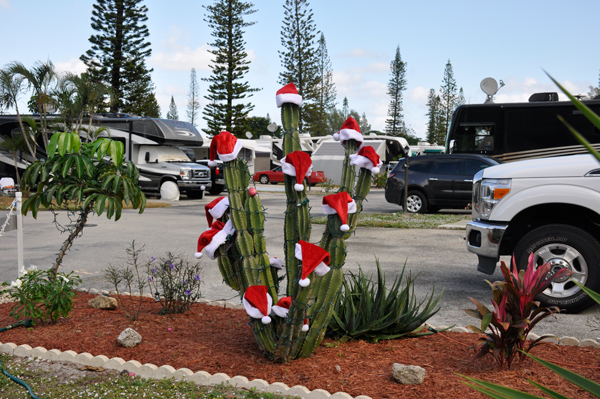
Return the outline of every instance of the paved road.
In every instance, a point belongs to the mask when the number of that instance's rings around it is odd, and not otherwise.
[[[440,230],[359,228],[354,236],[349,239],[346,270],[358,271],[358,264],[366,271],[375,270],[375,258],[378,258],[390,284],[404,266],[414,275],[419,274],[415,287],[417,296],[423,299],[435,285],[436,294],[444,289],[440,312],[429,321],[434,325],[460,325],[476,324],[477,320],[467,315],[461,310],[470,307],[469,296],[489,304],[491,290],[485,280],[501,280],[501,273],[488,276],[476,272],[477,257],[465,250],[463,230]],[[192,260],[199,234],[207,228],[203,205],[215,198],[209,196],[202,200],[183,200],[169,208],[147,209],[141,216],[135,211],[124,211],[120,222],[109,221],[104,217],[93,217],[80,238],[76,239],[71,251],[65,256],[62,269],[66,272],[75,271],[82,277],[84,288],[112,289],[102,277],[103,270],[109,265],[125,264],[125,250],[134,238],[138,244],[145,244],[147,257],[164,255],[167,251],[189,255]],[[52,215],[48,212],[40,212],[36,221],[30,215],[24,219],[25,264],[46,268],[51,265],[60,246],[66,237],[58,232],[52,222]],[[267,208],[266,235],[269,255],[283,258],[283,215],[285,198],[282,193],[272,190],[282,190],[281,185],[258,186],[263,204]],[[600,334],[586,325],[587,320],[599,312],[596,307],[577,315],[561,315],[537,326],[534,332],[596,339]],[[211,299],[237,299],[237,294],[223,284],[215,262],[203,257],[204,275],[204,295]],[[0,281],[10,281],[16,277],[16,232],[7,232],[0,240]],[[365,207],[365,212],[390,213],[399,212],[401,208],[386,202],[382,190],[373,190]],[[314,215],[320,215],[320,196],[311,196]],[[323,226],[313,225],[312,242],[318,241],[322,233]],[[57,220],[68,225],[66,213],[62,212]]]

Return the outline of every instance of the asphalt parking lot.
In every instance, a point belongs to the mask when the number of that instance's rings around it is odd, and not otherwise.
[[[462,309],[472,307],[468,297],[473,297],[487,304],[491,296],[491,290],[485,280],[494,281],[503,279],[499,271],[490,277],[476,271],[477,257],[466,250],[464,240],[464,230],[358,228],[355,235],[347,241],[348,252],[345,270],[358,271],[359,264],[367,273],[375,270],[375,258],[379,259],[389,284],[397,277],[406,263],[406,271],[418,276],[414,293],[422,299],[435,288],[436,294],[444,290],[439,312],[429,322],[435,326],[478,324],[478,320],[467,315]],[[64,258],[62,271],[80,274],[85,288],[114,289],[103,279],[103,270],[110,265],[123,265],[126,261],[126,249],[133,239],[137,245],[145,245],[145,257],[162,256],[168,251],[193,257],[198,237],[207,227],[204,205],[213,200],[215,196],[208,196],[201,200],[183,200],[172,203],[172,207],[148,209],[141,215],[131,210],[124,210],[121,220],[115,222],[102,217],[92,217],[82,236],[76,239],[71,250]],[[57,230],[53,223],[53,215],[48,212],[40,212],[37,221],[30,216],[24,218],[24,252],[25,264],[48,268],[52,265],[59,248],[66,237]],[[283,258],[283,215],[285,200],[281,185],[257,185],[267,214],[265,234],[269,255]],[[600,335],[588,325],[589,320],[598,314],[597,306],[577,315],[561,314],[536,326],[534,333],[597,339]],[[201,261],[204,267],[203,292],[208,299],[228,299],[239,302],[238,294],[223,284],[216,263],[204,257]],[[0,281],[10,281],[16,278],[17,250],[16,232],[12,231],[0,237]],[[401,208],[385,201],[383,190],[373,190],[365,204],[365,213],[400,213]],[[320,196],[311,194],[312,215],[321,216]],[[312,242],[318,241],[324,228],[320,225],[313,225]],[[61,212],[58,221],[64,224],[69,224],[66,212]]]

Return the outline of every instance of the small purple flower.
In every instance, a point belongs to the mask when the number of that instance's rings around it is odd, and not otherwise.
[[[183,279],[183,285],[187,284],[186,283],[185,279],[184,281]]]
[[[195,277],[194,277],[196,281],[200,281],[200,279],[199,275],[195,275]]]
[[[155,257],[151,257],[151,261],[155,261],[157,259]]]
[[[171,269],[174,269],[176,267],[172,264],[174,263],[170,263],[170,264]]]
[[[186,295],[190,296],[189,295],[191,294],[191,290],[187,290],[185,291]]]
[[[155,273],[157,272],[157,269],[152,269],[152,272]]]
[[[148,281],[151,282],[152,282],[152,277],[148,277]]]

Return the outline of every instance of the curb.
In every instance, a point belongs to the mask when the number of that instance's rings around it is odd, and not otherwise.
[[[270,384],[266,381],[261,379],[250,380],[243,376],[236,376],[232,377],[223,373],[211,374],[205,371],[192,372],[189,368],[174,369],[171,365],[158,366],[150,363],[142,364],[138,361],[134,360],[125,361],[120,357],[109,358],[103,355],[93,356],[88,353],[79,353],[69,350],[63,352],[57,349],[47,349],[43,347],[32,347],[26,344],[0,343],[0,353],[23,357],[35,357],[52,361],[65,361],[84,366],[100,367],[120,371],[126,370],[146,379],[169,379],[173,378],[178,381],[183,380],[192,382],[198,385],[211,386],[224,383],[233,387],[249,389],[253,388],[266,392],[293,396],[298,395],[305,399],[372,399],[368,396],[362,395],[354,397],[344,392],[337,392],[331,395],[327,390],[317,389],[312,391],[301,385],[290,387],[283,383],[277,382]],[[559,338],[551,335],[544,335],[544,341],[562,345],[600,348],[600,343],[590,339],[579,340],[573,337],[563,337]],[[243,304],[236,304],[232,302],[212,301],[202,299],[197,302],[215,306],[237,309],[243,308]],[[95,294],[114,294],[105,290],[78,288],[77,291]],[[453,327],[447,331],[462,333],[474,333],[464,327]],[[531,340],[541,337],[531,332],[527,338]],[[441,331],[449,326],[428,326]],[[145,294],[144,296],[152,298],[152,294]]]

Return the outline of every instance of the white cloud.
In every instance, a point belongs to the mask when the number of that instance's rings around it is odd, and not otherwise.
[[[535,93],[550,92],[558,92],[560,101],[567,101],[568,99],[552,81],[541,83],[532,77],[527,77],[521,80],[509,78],[504,81],[506,85],[499,89],[498,93],[493,100],[497,103],[508,102],[527,102],[530,96]],[[574,94],[587,94],[589,84],[585,82],[573,82],[566,80],[560,84]]]
[[[408,99],[414,103],[426,105],[429,94],[430,89],[426,88],[422,86],[417,87],[409,90],[408,93]]]
[[[64,62],[55,62],[55,66],[58,72],[70,72],[78,75],[86,71],[86,65],[78,58],[73,58],[69,60]]]
[[[346,69],[347,72],[352,73],[375,73],[390,72],[390,63],[378,62],[380,63],[372,63],[366,66],[362,67],[350,68]]]
[[[10,9],[11,7],[11,5],[8,0],[0,0],[0,6],[1,8]]]
[[[155,68],[160,68],[168,70],[175,70],[179,71],[186,70],[191,70],[191,68],[202,71],[210,71],[209,66],[212,56],[208,51],[211,47],[207,44],[192,49],[189,47],[178,44],[171,40],[169,45],[166,51],[153,53],[148,64]]]

